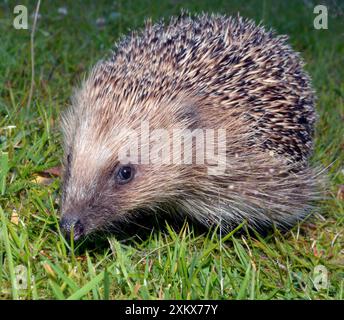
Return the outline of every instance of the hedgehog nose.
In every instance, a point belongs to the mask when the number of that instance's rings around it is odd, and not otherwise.
[[[66,238],[70,238],[73,229],[74,241],[75,241],[79,239],[83,234],[84,233],[84,229],[83,225],[80,220],[76,217],[70,216],[65,216],[61,218],[60,227],[65,234]]]

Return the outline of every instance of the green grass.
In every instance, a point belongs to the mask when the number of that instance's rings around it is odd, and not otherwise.
[[[200,1],[68,1],[68,16],[59,15],[57,10],[66,1],[42,1],[35,41],[35,89],[31,105],[27,108],[31,77],[29,30],[15,30],[12,26],[14,0],[0,3],[0,216],[0,299],[18,298],[23,299],[200,299],[344,299],[344,202],[336,197],[339,185],[344,183],[344,70],[343,66],[344,48],[344,27],[343,6],[329,6],[329,30],[317,30],[313,28],[313,5],[305,6],[306,1]],[[62,237],[58,228],[59,196],[60,180],[56,179],[47,186],[36,182],[35,174],[49,168],[59,165],[62,153],[59,129],[59,114],[68,104],[72,88],[79,83],[91,65],[108,52],[118,37],[129,30],[142,26],[145,17],[156,19],[178,13],[182,6],[193,12],[206,11],[230,14],[240,13],[290,36],[291,45],[302,53],[318,96],[317,107],[319,114],[314,162],[329,168],[330,189],[328,198],[320,203],[313,217],[282,235],[277,229],[263,238],[247,234],[245,223],[221,240],[215,231],[200,235],[186,225],[180,231],[154,232],[146,240],[119,241],[111,237],[105,245],[76,248]],[[314,285],[314,267],[324,265],[328,272],[328,287],[317,290]],[[101,29],[96,26],[97,17],[106,17],[106,25]],[[27,4],[31,16],[35,7],[35,1],[20,1]],[[18,214],[19,222],[14,224],[14,214]]]

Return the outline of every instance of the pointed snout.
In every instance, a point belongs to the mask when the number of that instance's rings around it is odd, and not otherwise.
[[[66,239],[70,239],[72,233],[73,231],[73,235],[74,241],[76,241],[81,238],[84,234],[84,227],[82,223],[79,218],[75,215],[66,213],[68,214],[64,214],[60,222],[60,228],[63,232],[65,235]]]

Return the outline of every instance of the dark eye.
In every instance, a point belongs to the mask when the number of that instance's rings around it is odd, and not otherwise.
[[[116,179],[119,184],[124,184],[129,182],[133,179],[135,172],[134,168],[133,167],[129,165],[125,165],[118,168],[116,176]]]

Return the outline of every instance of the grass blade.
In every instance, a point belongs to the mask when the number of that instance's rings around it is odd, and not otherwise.
[[[2,224],[2,234],[5,247],[5,249],[7,257],[8,265],[10,275],[12,290],[12,295],[13,299],[18,300],[19,298],[18,292],[16,284],[16,278],[14,268],[13,259],[10,242],[8,235],[7,222],[7,220],[3,211],[1,207],[0,208],[0,212]]]
[[[236,298],[237,300],[241,300],[245,298],[249,282],[251,270],[251,264],[248,264],[248,267],[245,274],[245,277],[240,287],[240,289]]]
[[[90,291],[100,282],[104,279],[104,272],[103,272],[99,274],[84,286],[77,291],[68,298],[67,300],[78,300],[82,298],[84,296]]]
[[[0,156],[0,194],[3,195],[5,194],[6,188],[6,178],[9,171],[8,158],[8,153],[2,152]]]

